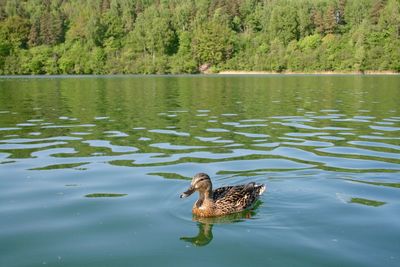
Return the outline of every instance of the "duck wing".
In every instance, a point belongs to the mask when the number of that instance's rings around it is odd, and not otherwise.
[[[234,186],[225,186],[227,187],[222,187],[218,188],[213,191],[213,197],[214,201],[215,201],[224,197]]]
[[[248,208],[252,206],[258,198],[265,190],[265,185],[257,185],[253,182],[243,185],[231,186],[219,188],[215,190],[213,195],[215,202],[217,208],[229,213],[240,211]]]

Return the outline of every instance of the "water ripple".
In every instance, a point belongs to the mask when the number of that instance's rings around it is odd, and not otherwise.
[[[387,144],[382,142],[377,142],[359,141],[350,141],[347,143],[354,145],[364,146],[380,148],[387,148],[391,149],[400,150],[400,146],[398,145]]]
[[[399,160],[399,154],[397,153],[380,152],[364,149],[348,147],[341,147],[337,146],[335,147],[331,147],[327,148],[315,149],[318,151],[335,154],[352,155],[367,156],[371,157],[384,158],[388,158],[395,159]]]
[[[154,130],[149,130],[149,132],[156,133],[171,135],[182,136],[190,136],[190,134],[186,132],[181,132],[172,130],[158,129],[152,129]]]
[[[122,146],[112,145],[110,141],[100,140],[85,140],[87,141],[83,141],[83,143],[86,143],[93,147],[102,147],[111,149],[112,152],[124,153],[125,152],[135,152],[139,150],[138,148],[134,147]]]
[[[146,130],[149,127],[137,126],[130,127],[136,132],[128,133],[119,130],[107,129],[102,130],[102,138],[96,139],[88,139],[86,135],[93,135],[95,132],[70,132],[71,135],[79,135],[79,137],[65,135],[51,136],[39,138],[7,138],[0,140],[0,150],[9,151],[14,154],[14,151],[28,150],[31,157],[43,158],[43,156],[61,158],[75,158],[75,162],[63,162],[58,164],[78,164],[77,159],[86,162],[99,162],[100,158],[104,162],[130,162],[127,166],[170,164],[176,164],[190,160],[196,163],[200,159],[209,159],[216,160],[255,156],[260,155],[278,157],[277,161],[287,162],[284,158],[288,158],[299,163],[310,162],[324,168],[332,168],[365,170],[376,169],[399,170],[398,162],[399,154],[392,151],[400,150],[400,145],[381,142],[363,141],[359,139],[398,140],[398,136],[384,134],[395,132],[400,128],[395,126],[398,121],[395,116],[390,118],[391,127],[371,125],[366,128],[360,124],[360,120],[372,122],[376,118],[372,116],[354,116],[348,119],[342,114],[336,114],[320,115],[314,112],[293,116],[271,116],[267,119],[257,118],[249,118],[243,119],[236,113],[223,113],[222,117],[232,118],[238,116],[238,121],[215,122],[219,127],[206,127],[202,129],[197,127],[183,128],[187,131],[173,130],[176,126],[167,126],[157,129]],[[55,125],[47,120],[39,125],[31,123],[45,121],[42,119],[28,119],[29,127],[36,128],[56,129],[83,127],[97,128],[97,124],[85,123],[62,125]],[[272,118],[272,125],[279,126],[279,136],[268,129],[257,128],[268,125],[259,123],[267,121]],[[352,146],[364,146],[379,149],[390,149],[391,151],[378,151],[359,148]],[[248,131],[230,131],[230,126],[248,128]],[[23,129],[11,126],[3,129],[16,133]],[[120,141],[116,143],[102,139],[118,137]],[[58,119],[71,121],[71,117],[61,115]],[[110,116],[94,117],[96,121],[108,119]],[[213,110],[196,110],[202,114],[209,114]],[[366,134],[368,128],[382,132]],[[83,149],[80,144],[88,144],[92,150]],[[147,137],[138,134],[144,130],[151,135]],[[171,152],[180,150],[193,152],[171,154]],[[176,143],[175,138],[191,138]],[[163,140],[165,142],[149,143],[144,141]],[[313,119],[322,122],[323,126],[317,126]],[[242,153],[235,147],[243,147],[246,153]],[[180,116],[190,116],[189,112],[183,112]],[[194,152],[198,150],[210,150],[214,150],[209,152]],[[345,155],[345,160],[333,155]],[[242,166],[245,162],[243,158],[238,160]],[[100,151],[96,148],[110,149]],[[58,147],[53,149],[44,149],[49,147]],[[17,123],[16,125],[25,125],[25,123]],[[210,132],[214,136],[207,136]],[[345,122],[347,127],[342,127]],[[306,124],[311,122],[313,126]],[[330,141],[319,141],[319,139]],[[137,157],[138,153],[143,155]],[[136,145],[126,145],[130,143]]]
[[[396,131],[400,131],[400,127],[390,127],[380,126],[370,125],[369,127],[372,129],[383,131],[389,131],[391,132]]]

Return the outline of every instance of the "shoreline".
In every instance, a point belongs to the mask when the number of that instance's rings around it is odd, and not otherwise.
[[[400,75],[400,72],[392,71],[366,71],[362,72],[358,71],[323,71],[305,72],[285,71],[281,72],[265,71],[251,71],[229,70],[226,70],[218,72],[207,72],[207,71],[194,74],[184,74],[186,73],[178,74],[138,74],[140,73],[132,74],[76,74],[12,74],[8,74],[0,75],[0,79],[15,78],[76,78],[99,77],[112,77],[135,76],[144,76],[142,77],[151,76],[199,76],[203,75],[207,76],[218,75],[275,75],[340,75],[382,75],[393,76]]]
[[[400,75],[400,72],[390,71],[363,71],[365,72],[357,71],[342,71],[344,72],[338,71],[325,71],[305,72],[301,72],[285,71],[281,72],[261,71],[248,71],[228,70],[224,70],[226,71],[221,71],[216,74],[223,75]]]

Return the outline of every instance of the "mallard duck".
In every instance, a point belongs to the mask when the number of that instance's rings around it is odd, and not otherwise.
[[[226,215],[242,211],[251,207],[256,201],[260,195],[264,192],[266,188],[264,184],[256,184],[253,182],[243,185],[228,186],[222,187],[212,190],[212,185],[210,177],[204,173],[197,173],[192,179],[191,185],[188,190],[181,194],[180,198],[188,197],[196,191],[199,191],[199,198],[195,203],[192,210],[194,215],[202,217],[210,217]]]

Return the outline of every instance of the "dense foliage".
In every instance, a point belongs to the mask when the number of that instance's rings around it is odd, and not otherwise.
[[[0,74],[100,74],[123,73],[196,73],[202,64],[210,64],[215,71],[228,69],[239,70],[280,71],[355,71],[378,70],[400,71],[400,0],[185,0],[0,0]]]

